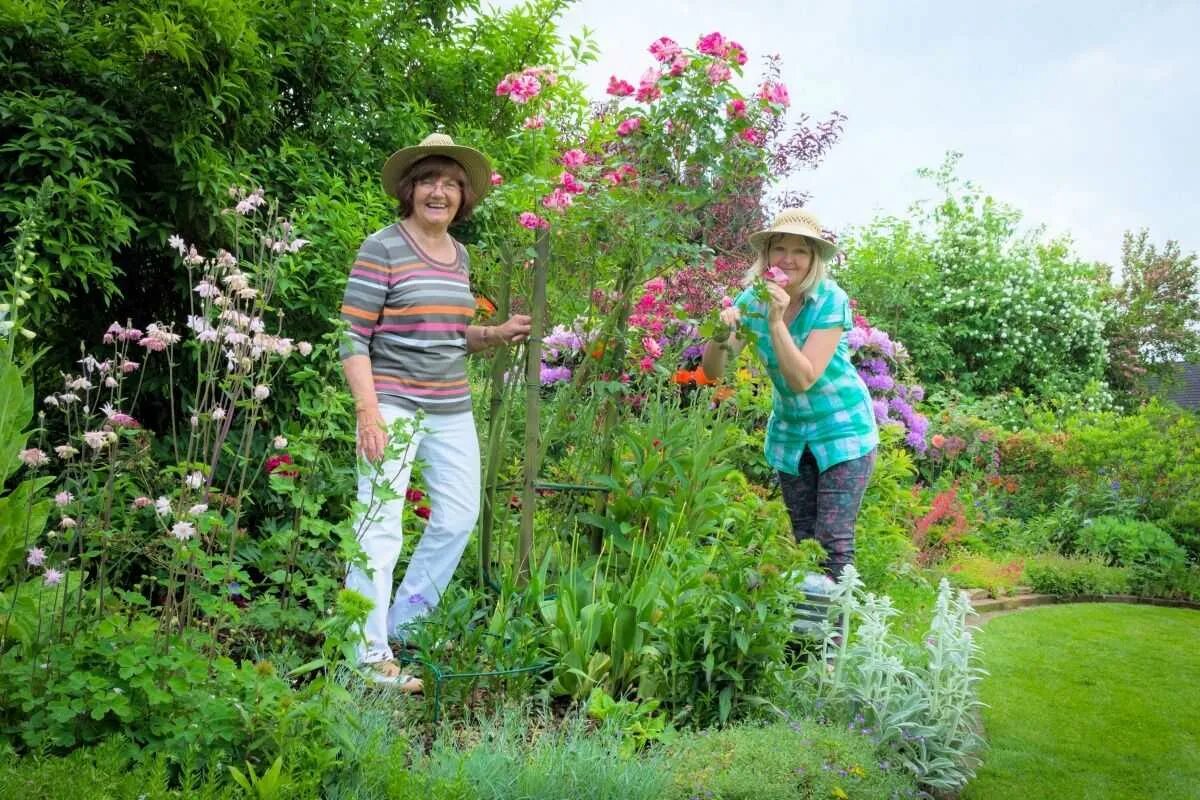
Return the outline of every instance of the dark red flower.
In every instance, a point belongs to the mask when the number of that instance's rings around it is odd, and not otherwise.
[[[423,519],[428,520],[431,515],[431,508],[428,506],[419,506],[414,509],[414,513]]]
[[[286,465],[293,465],[293,460],[287,453],[270,456],[265,463],[265,469],[268,474],[277,474],[282,477],[293,478],[298,476],[299,472],[294,469],[283,466]]]
[[[410,487],[406,490],[405,497],[407,501],[415,503],[420,502],[425,496],[424,492],[415,488]]]

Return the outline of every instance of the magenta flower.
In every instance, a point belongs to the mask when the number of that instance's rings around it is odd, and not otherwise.
[[[663,352],[660,344],[652,337],[647,336],[642,339],[643,346],[647,355],[657,359],[661,357]]]
[[[701,54],[723,57],[726,53],[728,48],[728,44],[722,35],[718,32],[714,32],[701,37],[698,42],[697,48]]]
[[[745,49],[740,43],[731,40],[727,42],[725,56],[727,60],[738,65],[744,65],[747,61],[747,55]]]
[[[727,295],[723,295],[720,300],[720,304],[721,308],[729,308],[734,305],[734,301]]]
[[[636,95],[636,100],[640,102],[651,102],[661,97],[662,93],[661,89],[657,86],[662,74],[659,70],[652,68],[644,73],[640,80]]]
[[[535,75],[529,74],[523,74],[513,79],[509,93],[509,99],[515,103],[522,104],[526,103],[539,94],[542,88],[541,83]]]
[[[721,61],[714,61],[708,68],[707,72],[708,78],[711,84],[716,85],[726,81],[732,76],[732,71],[728,64]]]
[[[512,91],[512,78],[511,75],[503,78],[497,85],[495,89],[495,96],[506,96]]]
[[[669,72],[670,77],[680,77],[691,63],[691,58],[681,54],[676,56],[672,62]]]
[[[531,212],[522,212],[518,218],[519,224],[526,228],[533,230],[541,228],[549,228],[549,221]]]
[[[761,86],[757,95],[763,102],[780,106],[785,108],[790,105],[790,98],[786,86],[780,82],[767,81]]]
[[[765,279],[774,283],[784,289],[790,282],[789,276],[777,267],[771,266],[764,272],[763,276]]]
[[[632,95],[635,91],[633,85],[626,81],[619,79],[615,76],[611,76],[607,88],[607,93],[612,96],[621,97]]]
[[[549,209],[560,211],[564,211],[572,205],[573,201],[572,194],[562,187],[556,187],[551,194],[543,197],[542,202],[543,206]]]
[[[43,576],[45,585],[50,586],[56,586],[61,582],[64,576],[62,572],[53,568],[47,568],[45,571]]]
[[[585,190],[585,186],[570,172],[564,171],[560,176],[559,181],[560,185],[564,191],[573,194],[581,193]]]
[[[492,172],[490,177],[490,181],[491,185],[496,186],[500,185],[504,182],[501,174],[497,172]]]
[[[739,137],[746,143],[756,146],[762,146],[765,142],[765,134],[759,129],[751,127],[740,132]]]
[[[746,116],[747,108],[745,101],[739,98],[735,98],[727,104],[727,115],[730,119],[743,118]]]
[[[670,38],[664,36],[651,43],[648,49],[651,55],[657,60],[664,63],[672,60],[682,52],[680,46]]]
[[[586,165],[588,159],[586,153],[578,148],[565,151],[560,160],[563,165],[570,169],[577,169]]]
[[[617,127],[617,134],[623,137],[629,135],[640,129],[641,121],[640,117],[631,117],[622,121]]]
[[[43,565],[46,555],[43,549],[38,547],[32,547],[27,552],[27,557],[26,561],[29,566],[38,567]]]

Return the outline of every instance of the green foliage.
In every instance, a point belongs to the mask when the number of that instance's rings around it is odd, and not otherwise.
[[[956,557],[946,569],[946,575],[955,587],[984,589],[991,598],[1011,594],[1024,577],[1024,559],[1013,559],[1002,562],[995,561],[985,556],[972,554]]]
[[[855,563],[864,582],[874,590],[884,591],[899,568],[911,560],[914,550],[910,537],[912,522],[924,511],[912,489],[915,466],[908,450],[900,443],[900,435],[895,427],[884,427],[881,431],[881,440],[874,471],[863,500],[855,531],[856,547]]]
[[[1150,523],[1112,517],[1103,516],[1086,521],[1079,533],[1078,546],[1082,552],[1104,558],[1110,565],[1130,567],[1139,566],[1154,569],[1165,569],[1184,562],[1185,553],[1172,539],[1170,535],[1157,526]]]
[[[1103,335],[1102,278],[1095,267],[1073,258],[1065,241],[1040,241],[1036,234],[1018,234],[1020,215],[954,175],[958,157],[951,155],[939,170],[922,170],[922,176],[933,179],[944,197],[937,205],[913,207],[910,219],[882,218],[853,233],[846,242],[847,262],[837,278],[875,323],[906,344],[922,383],[947,382],[976,395],[1018,389],[1034,397],[1074,391],[1086,383],[1103,379],[1107,356]]]
[[[667,750],[671,763],[671,785],[663,797],[677,800],[700,798],[719,800],[826,800],[830,798],[910,798],[918,796],[913,780],[887,753],[877,753],[872,741],[858,733],[804,721],[787,723],[779,722],[762,727],[743,725],[716,731],[704,731],[684,735]]]
[[[1100,559],[1071,557],[1052,555],[1042,555],[1027,560],[1025,571],[1026,578],[1032,589],[1038,593],[1070,596],[1128,593],[1130,585],[1129,569],[1110,566]]]

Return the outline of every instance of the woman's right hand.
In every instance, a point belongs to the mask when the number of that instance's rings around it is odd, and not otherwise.
[[[386,422],[377,407],[360,409],[357,413],[357,454],[372,463],[378,463],[382,460],[388,439],[388,430]]]
[[[741,314],[740,310],[736,305],[731,307],[722,309],[719,315],[720,321],[725,325],[731,328],[735,329],[739,327]]]

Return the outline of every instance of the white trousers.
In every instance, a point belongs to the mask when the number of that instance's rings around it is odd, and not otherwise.
[[[346,586],[375,603],[365,622],[364,641],[359,644],[359,662],[372,663],[394,658],[387,637],[438,604],[460,560],[479,513],[480,489],[480,461],[479,440],[472,415],[470,411],[449,415],[425,414],[409,446],[403,448],[396,458],[384,462],[379,477],[360,468],[357,499],[368,507],[364,517],[357,519],[356,527],[368,564],[367,571],[353,565],[347,573]],[[393,572],[403,545],[402,514],[413,461],[417,458],[423,459],[423,475],[431,500],[431,515],[401,582],[393,594]],[[383,405],[380,412],[390,428],[398,419],[413,420],[416,413],[394,406]],[[372,485],[384,481],[400,496],[381,505]]]

